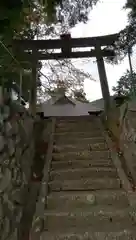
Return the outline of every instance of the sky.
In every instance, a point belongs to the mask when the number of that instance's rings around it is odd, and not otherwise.
[[[118,32],[124,28],[127,24],[128,19],[127,16],[128,12],[123,9],[124,4],[125,6],[126,0],[101,0],[94,8],[90,13],[89,17],[89,21],[85,24],[81,23],[82,24],[79,24],[71,30],[71,36],[74,37],[88,37],[104,35],[113,34]],[[96,62],[96,59],[90,59],[88,63],[83,65],[82,61],[79,58],[77,65],[86,71],[89,72],[96,81],[89,80],[85,80],[84,87],[88,99],[91,101],[102,97],[101,93],[101,89],[99,79]],[[116,85],[117,80],[126,72],[126,69],[129,69],[128,61],[127,57],[121,64],[112,66],[111,64],[105,64],[108,81],[109,85],[110,93],[113,94],[112,89],[112,87]]]

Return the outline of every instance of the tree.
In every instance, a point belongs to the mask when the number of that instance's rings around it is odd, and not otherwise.
[[[79,89],[78,91],[78,89],[74,91],[74,98],[77,100],[85,103],[86,101],[86,103],[89,102],[86,97],[86,94],[83,89]]]
[[[91,75],[89,73],[85,72],[77,67],[75,65],[72,61],[73,60],[66,59],[59,61],[60,60],[52,61],[50,60],[45,62],[43,65],[43,70],[45,71],[42,75],[42,84],[38,92],[38,99],[40,102],[45,101],[45,99],[49,97],[53,92],[54,94],[54,90],[61,88],[65,89],[65,93],[69,96],[74,97],[74,92],[79,91],[83,93],[84,85],[84,81],[85,79],[89,79],[93,80]],[[84,59],[82,63],[83,65],[85,60]]]
[[[129,14],[128,15],[129,21],[129,25],[125,28],[124,32],[125,38],[126,42],[125,40],[125,45],[124,47],[126,48],[131,47],[136,44],[136,1],[134,0],[127,0],[127,2],[125,6],[125,8],[130,10]]]
[[[116,56],[120,57],[117,59],[122,60],[127,54],[129,50],[130,55],[132,52],[132,48],[136,43],[136,1],[134,0],[127,0],[127,2],[125,6],[124,7],[125,9],[129,9],[130,10],[128,16],[129,23],[124,29],[120,31],[119,36],[116,43],[112,46],[112,49],[115,51],[116,55]],[[118,63],[118,61],[115,61],[115,58],[109,58],[108,60],[112,62],[113,63]]]
[[[12,39],[20,39],[25,38],[29,39],[40,38],[44,36],[44,38],[48,38],[50,36],[55,36],[59,35],[63,32],[68,32],[69,28],[82,21],[86,22],[88,18],[88,14],[92,6],[96,4],[98,0],[76,0],[72,1],[62,0],[56,0],[52,1],[48,0],[29,0],[25,1],[17,0],[12,1],[6,0],[2,0],[0,3],[0,11],[1,15],[0,24],[0,67],[1,65],[0,72],[1,83],[5,79],[13,79],[18,85],[19,79],[19,69],[25,68],[30,71],[30,65],[25,64],[25,66],[23,62],[16,62],[14,58],[14,52],[12,51],[11,44]],[[26,80],[23,80],[24,87],[23,88],[23,93],[25,90],[25,94],[28,94],[28,80],[27,82],[28,74]],[[53,66],[51,68],[54,74]],[[10,51],[11,55],[7,52]],[[8,51],[5,51],[7,47]]]
[[[128,53],[129,51],[129,54],[132,54],[132,49],[133,47],[136,43],[136,1],[134,0],[127,0],[127,2],[123,9],[125,9],[129,10],[128,19],[128,24],[124,29],[119,32],[117,40],[110,48],[110,50],[113,50],[115,54],[113,57],[107,57],[106,60],[109,63],[113,64],[117,64],[123,60],[124,58]]]
[[[98,0],[72,0],[74,1],[66,0],[23,0],[25,1],[19,0],[13,0],[15,1],[7,0],[0,0],[0,12],[1,16],[0,21],[0,36],[6,39],[8,35],[9,40],[13,37],[28,37],[33,38],[37,33],[38,28],[41,24],[50,25],[52,31],[54,22],[55,26],[58,22],[62,26],[72,27],[79,22],[86,22],[88,19],[88,14],[92,6],[96,4]]]
[[[132,96],[132,94],[136,94],[136,74],[134,71],[132,75],[127,69],[127,71],[117,82],[117,86],[113,87],[113,90],[115,94],[119,94],[125,96]]]
[[[86,100],[86,95],[83,88],[81,87],[78,88],[70,91],[69,87],[66,85],[66,81],[64,80],[59,80],[56,84],[56,86],[55,87],[51,89],[52,88],[48,88],[46,92],[47,92],[48,96],[53,97],[57,97],[65,95],[73,99],[83,102],[88,102],[87,98]]]

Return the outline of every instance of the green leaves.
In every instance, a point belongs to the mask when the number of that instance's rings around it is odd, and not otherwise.
[[[136,43],[136,1],[134,0],[128,0],[126,6],[125,4],[125,9],[129,9],[130,11],[128,15],[129,23],[127,27],[123,30],[120,33],[120,37],[118,43],[117,43],[120,50],[124,55],[125,56],[128,51],[128,48],[133,47]]]
[[[74,93],[74,98],[79,101],[84,102],[89,102],[86,98],[86,94],[83,89],[78,89],[80,90],[76,90],[72,93]]]
[[[127,72],[118,80],[117,85],[118,86],[113,87],[113,91],[115,92],[115,94],[121,93],[119,94],[126,96],[131,96],[133,92],[134,94],[134,91],[136,95],[136,74],[134,71],[132,75],[127,69]]]
[[[37,0],[16,0],[12,1],[6,0],[0,0],[0,38],[4,43],[10,52],[12,51],[11,44],[13,39],[33,39],[38,36],[47,37],[51,35],[51,33],[53,37],[59,36],[63,32],[68,32],[70,28],[76,25],[80,21],[86,22],[88,18],[88,15],[92,6],[96,4],[98,0]],[[18,64],[2,46],[0,46],[0,77],[3,79],[8,79],[10,82],[15,81],[19,86],[19,71],[21,66],[24,67],[24,63]],[[63,75],[66,80],[68,86],[72,89],[78,88],[76,87],[80,85],[83,89],[83,82],[85,78],[90,77],[81,70],[79,70],[73,67],[70,61],[63,66],[66,71]],[[28,95],[30,88],[30,78],[24,74],[23,77],[23,84],[22,88],[25,95]],[[57,65],[51,68],[51,74],[50,78],[53,84],[53,79],[58,77]],[[15,58],[18,56],[12,53]],[[26,68],[30,68],[30,66]],[[40,79],[39,84],[40,86]]]

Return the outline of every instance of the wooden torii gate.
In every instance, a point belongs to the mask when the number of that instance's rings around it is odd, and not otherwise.
[[[70,34],[63,34],[60,39],[44,40],[14,40],[13,45],[15,51],[20,52],[21,59],[31,62],[32,66],[32,77],[31,94],[31,98],[30,105],[33,106],[31,110],[32,114],[35,114],[36,110],[36,88],[37,70],[38,60],[60,59],[73,58],[77,58],[96,57],[101,87],[104,102],[105,112],[110,108],[110,97],[108,84],[105,67],[103,57],[113,56],[115,55],[113,51],[104,49],[104,47],[108,47],[113,46],[118,37],[118,34],[109,35],[96,37],[86,38],[71,38]],[[79,48],[86,48],[90,47],[90,50],[83,51]],[[60,52],[53,52],[50,50],[58,50],[59,48]],[[74,50],[78,47],[78,51]]]

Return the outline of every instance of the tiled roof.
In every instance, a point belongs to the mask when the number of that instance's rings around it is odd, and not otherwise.
[[[88,111],[89,112],[97,112],[102,110],[102,108],[100,108],[90,103],[86,103],[71,99],[65,96],[67,99],[67,103],[65,102],[64,104],[63,100],[61,103],[62,97],[61,95],[61,97],[55,100],[51,98],[47,101],[42,104],[41,105],[40,111],[44,112],[44,116],[81,116],[89,115]],[[58,100],[59,100],[59,104],[56,104]],[[64,99],[64,96],[63,97]]]

